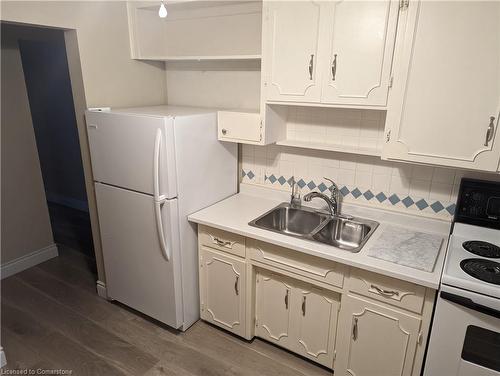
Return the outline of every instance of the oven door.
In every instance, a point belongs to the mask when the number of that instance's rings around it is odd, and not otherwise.
[[[442,284],[437,302],[424,372],[424,376],[500,376],[500,300],[495,298],[448,286]]]

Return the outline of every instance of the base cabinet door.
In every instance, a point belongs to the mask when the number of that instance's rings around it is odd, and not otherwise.
[[[293,327],[295,344],[294,349],[297,353],[330,368],[333,367],[335,348],[335,342],[339,305],[339,295],[325,290],[314,288],[313,286],[303,285],[293,289],[294,315],[292,323]]]
[[[291,320],[291,296],[292,286],[286,278],[275,274],[259,272],[256,279],[257,284],[256,293],[256,335],[271,342],[290,349],[293,342],[290,336]]]
[[[337,344],[337,357],[335,367],[335,376],[407,376],[411,375],[418,341],[421,319],[351,295],[345,295],[342,300],[342,306],[339,321],[339,330]]]
[[[288,349],[327,367],[333,368],[337,322],[340,300],[338,294],[309,285],[280,275],[265,271],[259,271],[256,280],[257,284],[256,293],[256,335],[266,340]]]
[[[245,285],[245,263],[233,257],[211,250],[206,247],[202,247],[200,254],[200,296],[201,318],[236,334],[241,336],[245,336],[245,296],[246,292]]]

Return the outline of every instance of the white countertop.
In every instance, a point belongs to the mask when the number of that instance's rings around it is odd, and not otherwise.
[[[354,253],[331,246],[297,238],[250,226],[248,223],[283,202],[289,201],[289,194],[268,189],[264,187],[253,187],[242,183],[241,192],[209,207],[192,214],[188,217],[189,221],[227,231],[305,253],[311,255],[382,274],[438,290],[444,261],[451,222],[437,219],[426,218],[400,213],[355,205],[342,205],[342,213],[377,221],[381,223],[359,253]],[[412,230],[442,236],[444,239],[432,272],[428,272],[368,256],[367,252],[381,233],[397,226]],[[316,200],[317,204],[321,204],[321,200]]]

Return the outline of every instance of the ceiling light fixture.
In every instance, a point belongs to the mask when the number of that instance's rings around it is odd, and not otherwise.
[[[166,5],[165,7],[164,1],[162,1],[158,12],[160,18],[166,18],[168,13],[167,10]]]

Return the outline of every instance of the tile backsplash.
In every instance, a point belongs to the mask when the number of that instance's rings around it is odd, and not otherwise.
[[[378,157],[336,153],[272,145],[264,146],[242,145],[242,160],[241,183],[261,185],[281,190],[290,190],[289,180],[293,175],[304,194],[313,190],[325,191],[331,186],[324,177],[330,178],[337,183],[345,201],[411,211],[411,213],[451,218],[454,212],[462,171],[459,170],[383,161]]]
[[[291,140],[340,145],[355,148],[367,148],[381,150],[382,146],[386,112],[377,110],[341,109],[305,107],[289,107],[287,121],[287,139]]]

